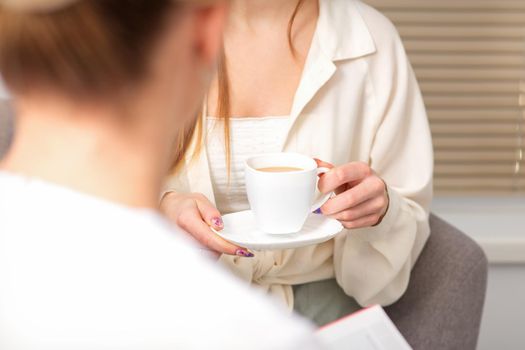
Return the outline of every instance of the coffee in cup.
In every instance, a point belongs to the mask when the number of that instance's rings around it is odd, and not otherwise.
[[[319,168],[313,159],[303,155],[292,153],[276,153],[249,158],[245,163],[245,174],[247,195],[258,229],[264,232],[274,234],[285,234],[299,232],[302,228],[309,214],[319,208],[330,198],[330,194],[325,195],[322,199],[314,203],[318,179],[318,175],[330,171],[326,168]]]

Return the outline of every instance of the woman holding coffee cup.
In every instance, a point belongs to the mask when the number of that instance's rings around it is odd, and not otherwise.
[[[200,125],[193,133],[193,146],[179,166],[180,172],[172,178],[161,205],[171,219],[191,233],[194,238],[211,250],[221,254],[220,260],[240,277],[261,287],[284,300],[287,304],[322,325],[358,307],[353,300],[362,306],[374,304],[390,305],[401,297],[409,283],[410,273],[429,235],[428,215],[432,194],[433,153],[427,117],[420,92],[400,39],[391,23],[371,7],[354,0],[234,0],[218,75],[209,92]],[[316,159],[319,166],[332,169],[321,177],[318,188],[323,193],[336,192],[334,196],[319,209],[322,214],[340,221],[345,229],[334,239],[322,244],[292,250],[251,252],[220,239],[210,228],[222,230],[221,214],[249,209],[244,182],[243,161],[253,155],[285,151],[303,154]]]

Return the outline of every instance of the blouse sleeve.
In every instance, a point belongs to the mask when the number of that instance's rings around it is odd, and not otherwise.
[[[430,231],[428,220],[430,204],[432,197],[433,152],[429,126],[422,97],[412,69],[409,63],[401,41],[392,25],[387,44],[381,43],[382,54],[375,55],[372,59],[380,61],[369,65],[369,71],[378,117],[377,128],[369,159],[370,165],[387,184],[390,200],[389,208],[386,215],[378,226],[346,231],[336,238],[334,246],[334,268],[337,281],[347,294],[353,297],[363,306],[375,304],[388,305],[398,300],[407,289],[411,271],[429,236]]]

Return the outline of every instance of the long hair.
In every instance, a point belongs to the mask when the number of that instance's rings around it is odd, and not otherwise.
[[[218,119],[222,121],[224,128],[225,150],[227,173],[230,173],[231,161],[231,141],[230,137],[231,101],[231,92],[226,55],[223,48],[218,64],[218,100],[216,108],[216,112]],[[186,133],[186,137],[194,140],[196,147],[192,156],[196,157],[201,150],[204,136],[203,127],[203,117],[202,112],[198,118],[197,124],[191,134]],[[293,33],[294,23],[299,11],[306,0],[298,0],[293,12],[288,23],[287,34],[287,38],[290,51],[295,58],[297,53],[293,42]],[[184,156],[180,156],[175,164],[174,169],[179,169]],[[187,145],[192,141],[185,139],[180,143],[180,147]]]

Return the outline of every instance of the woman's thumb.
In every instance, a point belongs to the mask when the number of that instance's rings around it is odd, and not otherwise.
[[[201,200],[197,200],[197,205],[203,219],[207,224],[217,230],[223,230],[224,224],[220,213],[211,202],[207,199],[203,199]]]

